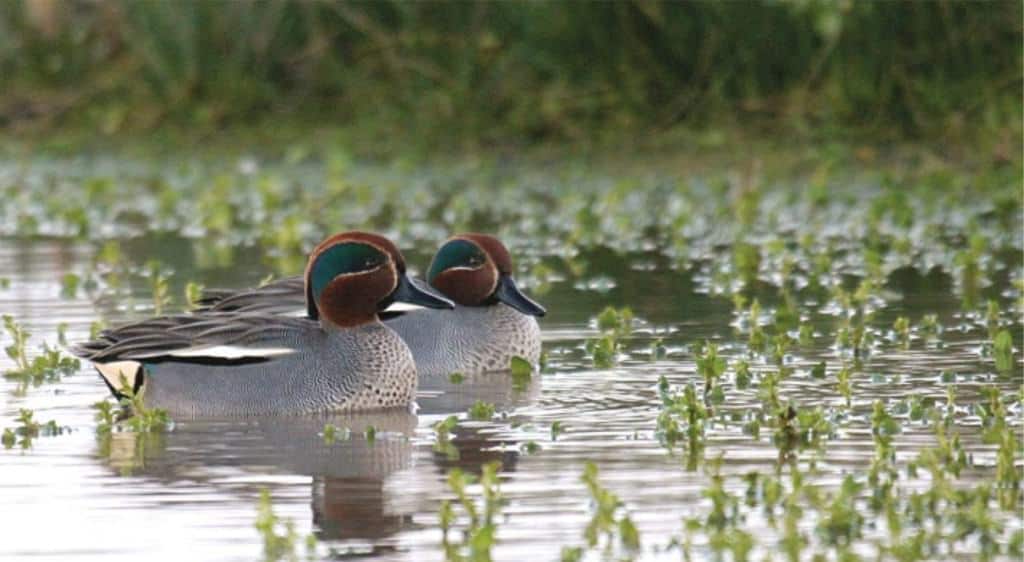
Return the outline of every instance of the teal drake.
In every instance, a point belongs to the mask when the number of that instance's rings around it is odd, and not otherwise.
[[[536,366],[541,352],[540,331],[536,318],[545,315],[545,309],[522,293],[512,277],[512,260],[507,248],[494,236],[468,232],[446,240],[436,253],[427,271],[427,280],[431,286],[456,303],[453,311],[421,309],[387,314],[385,324],[399,334],[412,351],[420,377],[432,377],[459,372],[467,375],[508,369],[512,358],[519,355]],[[302,284],[301,278],[289,278],[262,287],[241,292],[214,291],[205,293],[202,303],[205,312],[248,311],[284,315],[302,304]]]
[[[395,300],[435,308],[454,308],[451,302],[406,276],[405,262],[399,250],[385,237],[362,232],[347,232],[327,238],[311,252],[303,278],[302,293],[306,309],[302,317],[242,310],[161,316],[106,331],[98,339],[75,346],[75,354],[92,362],[114,394],[127,385],[142,395],[147,406],[167,409],[172,415],[197,416],[296,414],[324,411],[349,412],[411,406],[417,387],[417,374],[413,356],[404,341],[380,320],[379,314]]]

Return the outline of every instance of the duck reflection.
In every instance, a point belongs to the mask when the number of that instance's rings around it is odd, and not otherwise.
[[[204,484],[224,493],[252,492],[250,487],[239,491],[237,475],[226,476],[224,469],[231,468],[250,474],[300,475],[312,477],[312,518],[318,540],[378,540],[392,535],[411,523],[411,513],[396,513],[391,509],[386,482],[391,475],[410,466],[413,446],[411,440],[418,419],[408,411],[352,415],[227,419],[197,419],[177,424],[173,431],[159,434],[115,433],[100,437],[97,456],[118,473],[153,478],[171,483],[185,481]],[[322,436],[326,423],[342,428],[341,435],[328,445]],[[373,438],[367,436],[368,427],[373,427]]]
[[[405,513],[393,513],[389,504],[384,479],[351,477],[347,478],[323,477],[314,479],[312,510],[317,539],[323,540],[337,540],[356,539],[379,540],[392,535],[412,524],[412,515]]]
[[[507,372],[493,372],[465,376],[454,380],[449,377],[431,377],[421,381],[418,399],[419,413],[426,415],[443,415],[464,413],[477,402],[486,402],[494,405],[497,412],[507,412],[528,406],[534,402],[540,393],[540,376],[535,376],[526,381],[517,381]],[[519,457],[519,440],[495,433],[493,425],[483,423],[463,422],[453,429],[446,441],[435,446],[432,457],[438,471],[443,474],[456,467],[468,472],[479,474],[483,465],[493,461],[500,461],[503,471],[514,471]]]
[[[386,538],[414,527],[412,514],[422,507],[416,500],[394,492],[403,489],[397,479],[414,478],[422,487],[423,477],[405,470],[412,467],[417,416],[405,411],[380,413],[294,417],[204,418],[177,422],[173,431],[158,434],[114,433],[99,437],[97,455],[102,462],[118,473],[155,479],[170,484],[185,482],[197,483],[218,493],[250,496],[256,490],[237,473],[263,478],[268,475],[308,476],[312,479],[311,506],[314,533],[319,540],[369,542],[375,550],[388,547]],[[517,385],[508,373],[491,373],[466,377],[457,383],[445,377],[422,382],[418,412],[434,417],[465,413],[477,401],[493,404],[498,413],[529,406],[540,393],[539,376]],[[443,474],[455,467],[477,474],[483,464],[500,460],[503,471],[515,471],[519,456],[518,441],[491,423],[464,421],[451,431],[446,447],[435,447],[430,455],[434,469]],[[330,444],[323,437],[326,423],[341,428]],[[427,491],[444,481],[439,479],[421,489]],[[367,439],[367,428],[372,426],[376,437]]]
[[[480,475],[483,465],[495,461],[501,462],[501,472],[515,471],[520,454],[518,448],[519,440],[498,438],[494,435],[485,433],[483,427],[461,426],[453,430],[447,442],[443,445],[435,447],[432,458],[439,474],[444,474],[456,467],[466,472]]]
[[[531,404],[540,393],[540,377],[535,375],[527,381],[517,382],[509,372],[491,372],[455,377],[444,376],[421,378],[417,397],[418,413],[426,415],[464,413],[475,403],[479,401],[494,404],[497,411],[506,411]]]

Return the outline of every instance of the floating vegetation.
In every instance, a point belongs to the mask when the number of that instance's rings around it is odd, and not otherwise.
[[[710,396],[711,403],[721,403],[724,398],[724,394],[721,389],[717,384],[719,380],[725,372],[726,368],[726,362],[725,358],[718,355],[718,345],[706,342],[704,346],[697,351],[696,363],[698,372],[704,381],[704,394]]]
[[[1013,342],[1010,333],[1006,330],[1001,330],[994,338],[992,344],[992,352],[995,363],[996,369],[1001,372],[1008,372],[1012,371],[1014,367],[1013,354]]]
[[[609,552],[618,546],[623,552],[635,554],[641,547],[639,533],[623,503],[617,495],[606,488],[600,483],[597,465],[587,462],[581,478],[589,493],[591,502],[591,518],[583,533],[587,549],[597,549],[603,542],[605,552]]]
[[[493,404],[478,400],[469,408],[468,413],[470,419],[477,421],[489,421],[495,416],[495,405]]]
[[[170,305],[172,301],[169,291],[169,280],[170,274],[160,262],[156,260],[149,260],[145,266],[151,285],[150,287],[153,301],[153,315],[159,316],[163,313],[164,309]]]
[[[557,441],[558,437],[565,432],[566,429],[564,424],[560,421],[556,420],[551,423],[550,428],[550,437],[551,441]]]
[[[656,435],[662,445],[671,452],[677,444],[684,443],[688,452],[688,469],[695,470],[698,457],[704,449],[705,423],[710,416],[709,411],[693,384],[686,385],[681,393],[672,393],[667,380],[663,376],[658,382],[658,390],[661,401],[661,410],[656,421]]]
[[[533,367],[528,360],[518,356],[513,356],[510,361],[510,374],[512,378],[513,387],[518,390],[523,390],[530,384],[533,374]]]
[[[282,560],[294,561],[299,559],[298,551],[300,541],[304,543],[307,560],[317,560],[317,542],[315,536],[311,534],[306,536],[304,540],[300,538],[291,519],[282,519],[274,513],[272,501],[269,490],[263,488],[260,492],[257,508],[257,514],[254,526],[262,539],[263,547],[263,559],[268,562],[274,562]]]
[[[81,365],[78,359],[64,354],[58,349],[49,347],[47,343],[43,343],[40,353],[30,360],[28,356],[27,343],[30,336],[10,315],[3,315],[4,330],[12,340],[12,344],[4,348],[8,357],[14,361],[16,367],[3,373],[4,378],[15,380],[18,384],[15,390],[15,394],[23,394],[29,386],[38,386],[44,383],[59,381],[61,377],[72,374],[80,369]],[[63,339],[63,335],[59,331],[58,340]]]
[[[893,325],[893,329],[902,349],[908,349],[910,345],[910,323],[908,318],[902,316],[897,318]]]
[[[342,467],[347,446],[313,448],[339,458],[330,470],[370,466],[371,476],[341,483],[374,512],[340,512],[379,523],[380,537],[337,537],[326,512],[334,508],[327,477],[312,499],[318,534],[362,556],[409,544],[409,557],[472,560],[507,557],[526,542],[546,559],[896,560],[1016,559],[1024,546],[1021,528],[1024,392],[1018,379],[1022,297],[1019,173],[1015,164],[962,173],[927,155],[910,171],[870,172],[874,149],[838,143],[795,156],[799,166],[817,166],[810,179],[791,179],[784,170],[687,173],[606,174],[587,162],[509,174],[517,159],[487,157],[453,166],[406,162],[362,163],[351,157],[336,138],[253,152],[214,169],[214,155],[176,168],[140,166],[145,197],[131,198],[137,180],[67,180],[69,185],[95,191],[87,213],[48,214],[44,207],[11,204],[18,197],[55,198],[45,176],[65,177],[30,163],[5,186],[0,208],[7,235],[92,247],[91,263],[62,279],[57,271],[47,290],[76,300],[55,305],[80,308],[86,296],[110,324],[195,303],[203,285],[252,285],[270,269],[278,278],[301,272],[304,252],[327,232],[343,227],[387,230],[408,254],[410,271],[421,273],[438,241],[463,228],[497,232],[509,242],[525,286],[542,287],[551,307],[539,369],[516,357],[497,391],[455,372],[450,397],[422,393],[418,432],[393,459],[392,425],[311,428],[326,445],[364,437],[370,454]],[[163,472],[184,453],[165,416],[146,412],[139,396],[107,402],[97,405],[98,458],[125,473]],[[62,357],[44,346],[38,369],[29,337],[12,319],[4,328],[11,384],[59,381]],[[532,527],[534,514],[551,512],[555,496],[568,503],[589,499],[586,536],[558,544]],[[394,482],[434,477],[455,465],[445,502],[427,485],[415,501],[394,501]],[[267,558],[299,556],[302,541],[278,518],[271,528]],[[53,318],[70,322],[56,341],[82,339],[87,325],[77,313]],[[423,508],[439,516],[444,545],[408,537],[431,530]],[[588,465],[584,486],[565,486],[587,459],[601,459],[603,480]],[[477,479],[469,475],[500,458],[510,481],[499,491],[497,468]],[[16,423],[0,436],[4,447],[18,448],[24,427]],[[514,527],[515,546],[497,541],[499,528]]]
[[[499,462],[490,462],[482,466],[479,480],[457,468],[451,470],[448,474],[447,481],[450,490],[456,501],[442,500],[439,510],[439,523],[442,534],[442,545],[446,562],[483,562],[491,560],[491,552],[497,541],[498,520],[504,500],[501,492],[497,473],[501,466]],[[480,487],[479,500],[471,496],[468,489],[476,484]],[[455,508],[461,508],[465,522],[460,525]],[[453,539],[452,534],[460,531],[462,536]]]
[[[596,320],[596,327],[602,333],[601,337],[588,340],[585,345],[585,350],[591,357],[594,366],[598,368],[610,368],[618,363],[621,350],[621,340],[627,337],[632,333],[634,317],[630,308],[617,309],[613,307],[606,307],[598,316]]]
[[[434,450],[451,460],[457,460],[459,456],[458,450],[451,441],[451,435],[459,421],[457,416],[452,415],[434,424],[433,428],[435,433],[435,437]]]
[[[4,428],[0,443],[6,449],[11,449],[16,445],[22,449],[28,449],[32,447],[34,438],[59,435],[71,430],[70,428],[58,425],[54,420],[44,423],[40,423],[34,420],[34,412],[29,409],[21,408],[16,420],[19,426],[11,428]]]
[[[145,405],[144,400],[145,386],[136,394],[122,374],[122,383],[119,392],[121,396],[116,403],[121,411],[116,411],[113,403],[107,399],[96,403],[91,407],[96,410],[97,432],[102,435],[109,434],[115,430],[123,430],[144,434],[161,433],[172,428],[173,424],[166,410],[159,408],[150,408]]]
[[[201,298],[205,288],[203,284],[192,281],[190,281],[185,285],[184,294],[185,302],[188,309],[192,309],[196,308]]]
[[[327,422],[324,426],[320,434],[325,445],[332,445],[338,441],[345,441],[350,440],[351,432],[348,428],[336,426]]]

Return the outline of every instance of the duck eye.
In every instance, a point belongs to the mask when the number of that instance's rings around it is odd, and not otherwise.
[[[468,265],[475,267],[483,264],[483,260],[482,256],[476,255],[471,255],[468,260]]]
[[[365,259],[365,264],[364,264],[366,268],[371,268],[376,266],[379,265],[378,259],[373,257],[372,257]]]

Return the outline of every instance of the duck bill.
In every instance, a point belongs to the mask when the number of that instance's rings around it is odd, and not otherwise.
[[[449,300],[421,281],[411,278],[406,275],[401,275],[398,285],[393,294],[393,300],[425,307],[440,309],[454,309],[454,304]]]
[[[510,275],[505,274],[500,276],[497,288],[494,295],[497,300],[524,314],[534,316],[544,316],[546,312],[545,308],[540,305],[523,294],[519,289]]]

